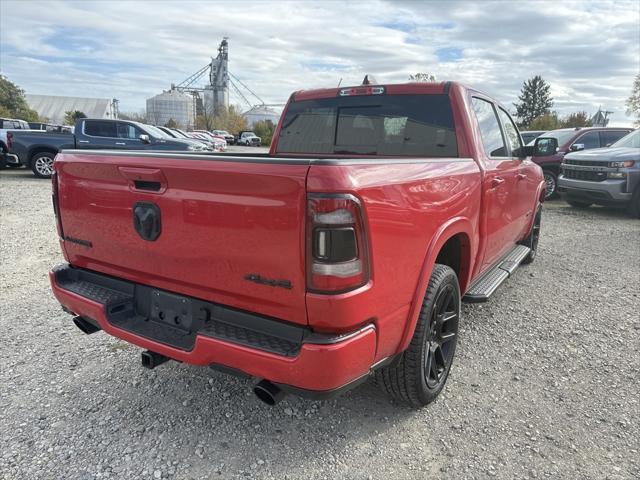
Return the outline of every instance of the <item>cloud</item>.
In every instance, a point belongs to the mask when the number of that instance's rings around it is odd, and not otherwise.
[[[540,73],[551,84],[557,110],[563,115],[578,110],[595,111],[600,105],[614,111],[612,122],[629,122],[624,113],[624,100],[629,94],[634,77],[640,70],[640,3],[628,1],[541,2],[427,2],[403,1],[301,2],[279,1],[236,4],[215,2],[51,1],[2,1],[0,21],[0,70],[30,93],[120,98],[123,111],[144,109],[145,99],[188,77],[209,62],[223,36],[230,36],[230,70],[268,103],[284,103],[291,91],[308,88],[359,83],[366,72],[373,74],[381,83],[404,82],[410,73],[423,72],[435,74],[438,79],[460,80],[489,93],[511,108],[525,79]]]

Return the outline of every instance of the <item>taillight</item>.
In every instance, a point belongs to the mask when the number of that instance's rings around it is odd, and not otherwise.
[[[352,290],[366,284],[370,277],[370,270],[367,238],[362,208],[358,199],[352,195],[344,194],[309,194],[307,201],[307,290],[319,293],[340,293]]]
[[[13,133],[11,132],[7,132],[7,147],[10,151],[12,149],[13,145]]]
[[[58,184],[57,172],[54,171],[51,177],[52,185],[52,199],[53,207],[56,218],[56,224],[59,237],[63,240],[64,235],[61,218],[59,205],[59,201]]]
[[[382,86],[362,86],[360,87],[354,87],[346,88],[339,90],[338,95],[341,96],[347,96],[370,95],[377,95],[385,93],[385,88]]]

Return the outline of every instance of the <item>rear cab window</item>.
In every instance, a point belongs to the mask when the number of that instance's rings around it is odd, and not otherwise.
[[[90,136],[101,137],[117,138],[116,122],[108,121],[90,120],[86,120],[84,123],[83,133]]]
[[[458,157],[458,150],[450,98],[447,94],[393,95],[381,94],[328,98],[294,101],[289,105],[283,120],[276,151],[278,153],[297,153],[337,155]]]

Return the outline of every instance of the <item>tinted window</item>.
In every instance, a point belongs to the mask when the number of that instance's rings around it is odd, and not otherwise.
[[[608,146],[614,143],[629,133],[626,131],[601,131],[600,136],[601,146],[604,147]]]
[[[541,135],[541,137],[546,138],[556,138],[559,148],[563,146],[569,141],[572,139],[576,132],[573,128],[568,130],[558,130],[547,132]]]
[[[138,139],[142,132],[137,128],[130,124],[117,122],[117,134],[118,138],[131,139]]]
[[[485,151],[490,157],[506,157],[508,154],[497,118],[493,106],[490,102],[474,97],[472,100],[472,105],[478,122]]]
[[[457,145],[450,101],[448,95],[363,95],[301,101],[290,103],[283,122],[277,148],[277,152],[298,153],[351,154],[397,156],[457,157]]]
[[[102,137],[108,137],[115,138],[117,137],[116,128],[116,122],[104,121],[84,121],[84,133],[87,135]]]
[[[640,148],[640,128],[627,135],[613,145],[613,147],[636,148]]]
[[[590,131],[579,137],[574,141],[574,144],[583,144],[585,149],[600,148],[600,142],[599,135],[597,131]]]
[[[510,148],[512,156],[519,156],[522,147],[520,135],[513,121],[506,111],[499,107],[498,111],[503,127],[506,138]]]

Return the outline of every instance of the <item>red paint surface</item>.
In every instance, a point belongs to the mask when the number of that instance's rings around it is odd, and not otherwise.
[[[60,182],[59,194],[64,234],[93,242],[93,249],[63,241],[67,260],[75,266],[304,325],[321,332],[348,332],[371,323],[376,329],[335,346],[305,345],[298,358],[287,358],[199,336],[192,352],[181,351],[110,327],[98,305],[53,286],[59,301],[77,313],[97,319],[107,333],[173,358],[195,364],[221,363],[270,380],[316,390],[334,388],[367,372],[374,362],[403,350],[410,341],[432,267],[444,243],[456,234],[462,239],[461,291],[465,291],[473,280],[528,232],[544,185],[541,169],[530,161],[513,158],[489,159],[483,151],[479,130],[469,107],[471,95],[485,96],[454,83],[450,88],[460,158],[416,159],[391,158],[383,162],[320,165],[302,161],[296,164],[270,164],[258,159],[252,162],[232,162],[127,156],[60,154],[55,165]],[[308,293],[305,287],[305,221],[306,193],[349,193],[361,200],[370,253],[370,282],[356,290],[336,295]],[[162,233],[156,242],[144,242],[132,227],[132,205],[137,201],[155,202],[162,210]],[[410,84],[387,87],[387,93],[443,93],[444,84]],[[255,284],[242,279],[248,273],[292,281],[292,290]],[[136,191],[132,184],[138,174],[144,179],[157,179],[163,188],[157,193]],[[337,89],[294,93],[295,100],[337,95]]]

